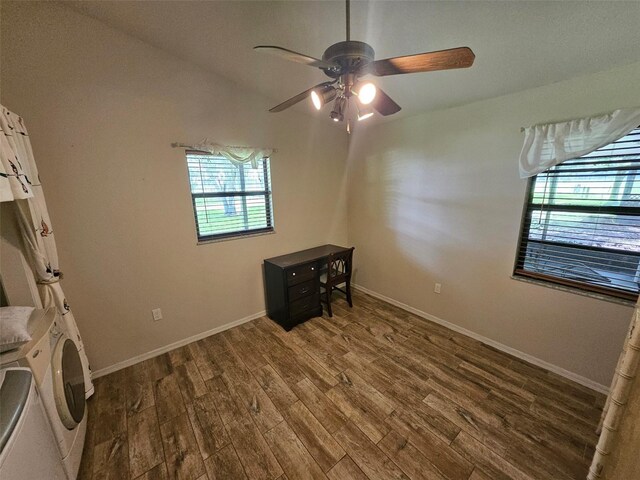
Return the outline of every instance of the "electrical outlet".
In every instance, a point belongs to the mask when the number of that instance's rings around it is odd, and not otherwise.
[[[441,284],[439,283],[435,283],[434,290],[434,291],[436,294],[440,294],[441,292]]]
[[[162,319],[163,318],[161,309],[159,308],[155,308],[157,309],[152,309],[152,313],[153,319],[154,321],[158,321]]]

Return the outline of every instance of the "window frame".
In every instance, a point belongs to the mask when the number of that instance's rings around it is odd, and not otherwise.
[[[273,213],[273,194],[271,182],[270,161],[270,157],[267,157],[262,163],[262,175],[264,179],[265,190],[255,190],[249,191],[245,190],[245,179],[244,168],[240,169],[240,178],[241,190],[229,192],[208,192],[196,193],[192,192],[191,176],[188,157],[190,155],[196,155],[213,157],[218,158],[225,158],[219,155],[214,155],[209,152],[190,149],[185,151],[185,158],[187,166],[187,173],[192,206],[195,224],[196,235],[198,244],[203,244],[275,233],[275,225]],[[229,232],[215,234],[201,235],[196,204],[197,199],[216,198],[222,198],[229,197],[242,199],[243,209],[242,207],[245,226],[248,222],[247,197],[264,195],[265,203],[265,217],[268,227],[244,230],[236,230]]]
[[[524,263],[527,255],[521,254],[530,242],[546,245],[556,246],[564,248],[595,251],[602,253],[613,253],[618,254],[623,253],[618,250],[587,245],[573,245],[556,241],[542,240],[530,240],[529,235],[532,217],[530,213],[536,206],[533,202],[536,178],[541,174],[545,173],[554,168],[549,169],[528,178],[524,204],[522,212],[521,221],[513,271],[514,278],[521,279],[528,279],[553,286],[567,287],[577,293],[592,293],[634,302],[638,300],[638,294],[614,288],[610,288],[598,285],[531,271],[524,269]],[[640,215],[640,207],[621,207],[617,206],[595,207],[584,205],[554,205],[550,203],[543,206],[547,212],[554,211],[567,211],[587,214],[592,213],[616,215]],[[629,255],[640,255],[635,252],[629,252]]]

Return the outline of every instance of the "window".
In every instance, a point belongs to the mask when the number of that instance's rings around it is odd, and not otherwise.
[[[640,278],[640,127],[621,139],[582,157],[567,161],[530,179],[514,274],[632,300],[638,297]]]
[[[269,232],[273,232],[273,219],[269,162],[268,158],[260,159],[255,169],[251,163],[236,164],[223,157],[195,151],[186,151],[187,161],[198,240],[205,241]]]

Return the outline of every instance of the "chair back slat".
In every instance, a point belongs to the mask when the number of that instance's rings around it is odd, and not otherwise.
[[[336,285],[349,281],[352,273],[352,260],[354,247],[353,247],[343,252],[329,254],[327,261],[327,284]]]

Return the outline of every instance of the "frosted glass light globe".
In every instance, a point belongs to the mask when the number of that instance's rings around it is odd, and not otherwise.
[[[372,83],[365,83],[359,90],[358,95],[358,99],[363,105],[367,105],[371,103],[375,98],[377,91],[376,86]]]
[[[318,94],[314,89],[311,93],[311,99],[314,106],[317,110],[320,110],[322,106],[322,102],[319,95]]]

